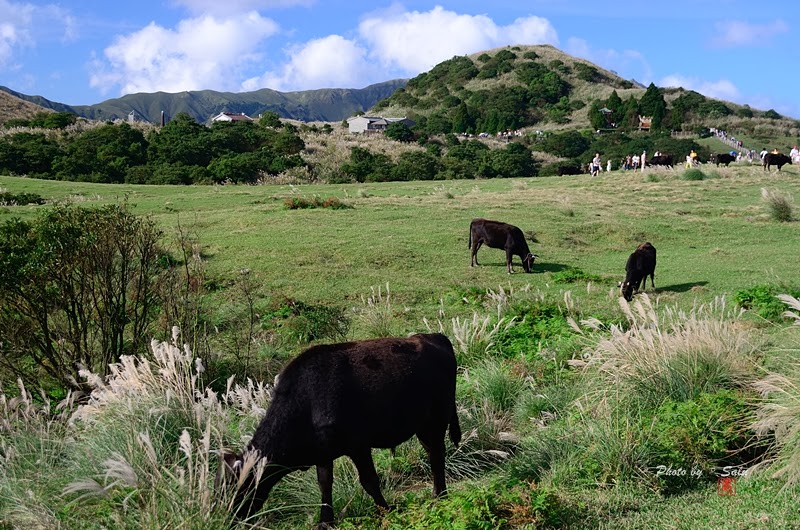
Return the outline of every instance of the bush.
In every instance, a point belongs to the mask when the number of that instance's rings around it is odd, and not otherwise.
[[[708,178],[706,174],[702,170],[695,168],[691,168],[693,169],[688,169],[684,171],[681,175],[681,180],[694,181],[700,181],[704,180]]]
[[[312,305],[290,298],[284,298],[273,302],[272,306],[266,313],[261,316],[261,325],[263,329],[270,330],[293,342],[304,343],[327,339],[338,341],[345,339],[350,328],[350,320],[342,308],[319,305]]]
[[[601,281],[600,276],[593,274],[589,274],[578,268],[570,267],[564,270],[555,272],[550,276],[554,283],[565,283],[586,282],[596,282]]]
[[[348,209],[353,207],[342,202],[336,197],[330,197],[323,199],[316,197],[309,199],[301,197],[291,197],[284,200],[284,205],[286,209],[294,210],[299,209],[306,209],[325,208],[337,210],[338,209]]]
[[[0,205],[15,205],[19,206],[31,204],[35,204],[40,205],[45,203],[45,201],[39,194],[23,192],[19,193],[13,193],[6,191],[0,191]]]
[[[793,197],[789,194],[784,193],[777,191],[771,191],[766,188],[761,189],[762,198],[767,205],[770,216],[773,220],[780,222],[790,222],[794,220],[793,205]]]
[[[800,296],[800,289],[793,288],[789,288],[785,286],[779,287],[771,285],[758,285],[750,288],[737,290],[734,296],[734,300],[738,306],[749,311],[753,312],[763,319],[775,322],[781,322],[784,318],[782,315],[785,309],[784,303],[780,301],[777,295],[781,293],[787,293],[796,297]]]
[[[649,441],[651,454],[650,469],[655,471],[669,469],[686,471],[685,475],[661,474],[659,482],[663,488],[672,491],[692,486],[700,478],[708,479],[715,476],[715,468],[730,465],[747,464],[742,451],[751,435],[747,430],[754,417],[744,397],[736,392],[729,390],[721,390],[713,393],[702,393],[692,400],[680,401],[668,399],[655,410],[652,416],[646,415],[643,419],[644,424],[651,429],[652,437]],[[693,476],[691,470],[697,472]]]
[[[14,381],[18,377],[38,388],[54,384],[69,388],[80,388],[78,371],[81,366],[105,375],[109,364],[118,360],[122,355],[141,352],[157,312],[157,288],[162,270],[159,259],[163,252],[159,243],[161,233],[150,219],[135,216],[122,206],[110,206],[98,209],[84,209],[71,206],[59,206],[43,213],[29,223],[14,218],[0,227],[0,334],[3,338],[0,377]]]

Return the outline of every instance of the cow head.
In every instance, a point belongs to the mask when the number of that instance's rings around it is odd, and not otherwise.
[[[535,259],[539,257],[529,252],[522,260],[523,268],[526,273],[531,273]]]
[[[625,281],[620,283],[620,294],[626,301],[630,302],[632,299],[634,289],[632,283],[629,281]]]

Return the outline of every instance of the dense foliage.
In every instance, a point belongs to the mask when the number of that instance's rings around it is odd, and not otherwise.
[[[264,175],[274,175],[291,168],[306,165],[299,154],[305,147],[296,127],[281,123],[274,115],[268,114],[258,123],[215,123],[210,127],[199,124],[186,114],[179,114],[162,128],[146,134],[126,123],[116,124],[109,123],[73,134],[46,134],[42,132],[13,132],[0,139],[0,171],[14,175],[27,175],[41,178],[113,183],[166,184],[191,184],[217,182],[255,182]]]
[[[160,232],[152,221],[135,216],[123,208],[117,206],[94,209],[60,206],[45,212],[32,222],[14,219],[0,226],[0,337],[0,375],[8,382],[18,378],[35,386],[48,387],[53,384],[74,388],[80,386],[78,371],[84,368],[103,372],[122,355],[141,351],[158,306],[156,295],[162,251],[159,246]]]

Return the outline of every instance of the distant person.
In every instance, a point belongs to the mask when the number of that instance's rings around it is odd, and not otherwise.
[[[789,155],[792,161],[792,163],[796,163],[800,162],[800,149],[799,151],[797,147],[795,144],[791,150]]]
[[[640,158],[638,154],[634,154],[632,160],[632,168],[634,172],[639,168],[640,160]]]
[[[765,155],[769,153],[768,152],[766,148],[764,147],[760,153],[760,158],[763,162]]]
[[[772,151],[772,154],[779,154],[779,150],[776,148],[775,147]]]
[[[592,161],[592,168],[591,175],[596,177],[599,173],[601,169],[601,159],[599,153],[596,153],[596,154]]]
[[[646,166],[646,150],[643,150],[641,157],[640,162],[641,171],[643,172]]]
[[[612,168],[612,162],[610,158],[609,158],[607,162],[607,166],[606,170],[607,172],[611,172]]]

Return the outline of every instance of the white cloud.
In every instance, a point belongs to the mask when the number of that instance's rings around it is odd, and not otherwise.
[[[314,0],[227,0],[223,1],[217,0],[173,0],[173,4],[185,7],[192,13],[197,14],[229,15],[248,12],[254,10],[298,6],[310,6]]]
[[[775,20],[774,22],[765,24],[755,24],[742,21],[731,21],[719,22],[715,24],[715,28],[718,33],[711,41],[712,45],[719,47],[730,47],[754,45],[763,45],[770,41],[775,35],[788,32],[790,27],[782,20]]]
[[[255,51],[263,40],[278,31],[278,26],[271,20],[252,12],[219,20],[210,16],[182,20],[175,29],[166,29],[154,23],[132,34],[117,37],[112,44],[104,50],[105,60],[96,60],[91,66],[93,71],[89,84],[105,93],[118,86],[121,94],[158,91],[175,92],[206,89],[229,90],[238,89],[243,69],[261,57]]]
[[[58,35],[63,40],[72,40],[76,35],[77,29],[74,18],[69,15],[67,11],[53,4],[38,5],[0,0],[0,69],[8,66],[19,67],[12,64],[14,59],[22,49],[35,46],[39,39],[48,39],[52,35]]]
[[[556,31],[547,19],[533,16],[516,19],[511,25],[499,26],[490,18],[484,15],[465,15],[446,10],[439,5],[426,12],[413,11],[409,12],[399,11],[395,8],[369,15],[359,23],[359,35],[367,44],[370,50],[369,56],[376,59],[386,68],[398,68],[409,75],[415,75],[457,55],[464,55],[492,48],[516,44],[559,44]]]
[[[635,50],[627,49],[620,51],[613,49],[593,49],[586,40],[574,37],[569,37],[564,51],[570,54],[587,60],[596,64],[601,67],[615,72],[623,78],[633,79],[645,85],[652,81],[653,75],[652,69],[642,53]]]
[[[246,80],[242,85],[243,90],[255,90],[266,86],[278,91],[313,89],[327,87],[354,87],[369,76],[369,66],[366,61],[366,50],[353,41],[345,39],[337,34],[314,40],[288,50],[289,62],[282,67],[279,72],[267,72],[262,76]]]
[[[741,102],[742,96],[738,88],[730,81],[726,79],[722,79],[715,81],[702,80],[698,78],[685,76],[678,74],[673,74],[663,78],[657,85],[663,87],[683,87],[684,89],[693,90],[711,98],[735,102]]]

